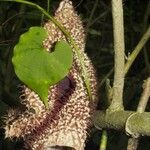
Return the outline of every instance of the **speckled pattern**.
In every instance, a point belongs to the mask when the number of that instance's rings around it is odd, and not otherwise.
[[[76,150],[83,150],[85,146],[85,142],[87,135],[87,130],[91,124],[90,119],[95,106],[95,104],[89,100],[87,92],[83,78],[83,74],[79,60],[73,47],[73,63],[69,73],[64,79],[55,85],[49,88],[49,94],[48,98],[49,108],[47,110],[37,94],[33,91],[25,86],[23,86],[21,95],[22,103],[28,108],[23,112],[19,110],[8,110],[8,116],[6,116],[5,136],[11,138],[15,137],[19,138],[23,138],[25,142],[24,149],[33,150],[47,150],[48,147],[55,146],[66,146],[74,148]],[[84,61],[85,66],[88,72],[91,85],[92,98],[96,100],[97,96],[97,86],[96,81],[95,72],[91,63],[88,57],[84,52],[85,46],[85,36],[83,26],[81,21],[79,17],[75,11],[71,1],[67,0],[63,0],[60,4],[58,8],[55,13],[55,19],[61,23],[71,35],[76,43],[80,50],[80,54]],[[49,51],[57,41],[66,39],[62,32],[49,20],[44,26],[48,33],[48,37],[43,43],[47,50]]]

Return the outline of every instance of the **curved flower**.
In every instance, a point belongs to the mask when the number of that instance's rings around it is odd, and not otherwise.
[[[83,150],[85,146],[85,142],[87,135],[87,130],[91,124],[90,119],[94,109],[95,109],[95,104],[89,100],[89,98],[85,84],[83,78],[83,74],[80,63],[73,47],[73,63],[69,73],[65,78],[54,86],[50,86],[48,99],[49,109],[46,109],[44,105],[37,94],[26,86],[23,86],[23,88],[21,96],[22,102],[26,107],[25,111],[16,110],[12,110],[8,112],[8,116],[6,121],[5,132],[6,137],[13,138],[13,137],[24,138],[24,148],[30,150],[28,149],[37,150],[49,150],[54,148],[59,149],[69,147],[76,150]],[[97,97],[97,88],[96,81],[95,72],[91,63],[88,57],[84,52],[85,46],[85,36],[83,26],[81,21],[79,17],[75,11],[71,1],[67,0],[62,0],[58,8],[55,13],[55,19],[61,23],[71,35],[76,43],[80,49],[80,54],[83,58],[85,66],[88,72],[91,86],[91,92],[94,99],[98,98]],[[56,25],[49,21],[44,26],[48,33],[48,38],[42,43],[48,51],[53,47],[53,44],[58,41],[63,39],[66,40],[63,34]]]

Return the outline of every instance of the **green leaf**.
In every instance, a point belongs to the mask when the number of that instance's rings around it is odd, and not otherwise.
[[[15,72],[20,80],[24,82],[27,86],[35,91],[40,97],[46,106],[48,105],[48,92],[49,86],[56,84],[56,83],[62,79],[68,74],[69,70],[71,67],[73,59],[73,56],[71,48],[68,43],[64,41],[60,41],[56,43],[54,50],[55,51],[50,53],[46,51],[46,50],[43,46],[42,42],[47,36],[46,31],[41,27],[31,27],[28,32],[25,33],[21,35],[19,42],[15,47],[14,50],[14,55],[12,59],[13,64],[14,66]]]

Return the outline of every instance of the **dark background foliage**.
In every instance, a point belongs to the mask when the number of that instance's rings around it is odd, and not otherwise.
[[[18,85],[22,83],[17,79],[11,61],[13,50],[13,48],[17,41],[19,37],[23,32],[27,31],[29,27],[34,26],[38,26],[42,25],[46,20],[39,11],[31,7],[22,4],[7,2],[0,2],[0,118],[0,125],[3,126],[3,117],[6,113],[9,108],[20,107],[19,98],[19,89]],[[97,70],[98,81],[100,89],[99,91],[100,95],[100,99],[98,109],[107,109],[107,100],[105,84],[104,79],[108,74],[113,67],[114,56],[113,45],[112,23],[111,8],[111,2],[104,0],[73,0],[76,9],[80,15],[83,21],[85,28],[87,36],[86,51],[91,59]],[[146,11],[150,6],[148,6],[149,0],[124,0],[123,4],[124,6],[124,18],[126,53],[126,57],[130,54],[142,36],[146,29],[150,21],[150,16],[147,15]],[[125,79],[124,98],[124,105],[126,109],[131,110],[136,110],[139,98],[142,91],[142,85],[143,81],[150,75],[150,50],[148,49],[150,45],[148,42],[145,48],[147,52],[142,51],[136,59]],[[123,133],[124,132],[108,130],[108,150],[125,150],[127,142],[128,136]],[[86,148],[87,150],[91,149],[98,150],[102,131],[93,128],[90,134],[88,139]],[[1,127],[0,132],[0,150],[15,150],[20,149],[21,142],[14,141],[8,140],[4,140],[4,131]],[[150,150],[150,137],[142,137],[139,144],[138,150]],[[60,0],[51,0],[50,13],[52,14],[57,7]],[[47,5],[47,1],[33,0],[31,2],[35,2],[46,9]],[[109,77],[111,85],[113,81],[113,73],[110,73]],[[92,11],[95,6],[95,11],[92,17],[89,17],[92,15]],[[150,109],[150,103],[149,103],[146,110],[149,111]]]

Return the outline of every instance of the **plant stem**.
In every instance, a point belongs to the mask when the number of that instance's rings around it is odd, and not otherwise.
[[[145,82],[143,85],[143,87],[144,89],[142,94],[137,108],[137,112],[142,113],[144,112],[150,96],[150,76]],[[139,140],[139,136],[138,134],[137,138],[132,137],[134,138],[129,138],[128,143],[127,150],[136,150],[138,146]]]
[[[110,9],[109,8],[101,14],[99,16],[89,23],[89,27],[93,25],[95,23],[102,18],[103,18],[109,13]]]
[[[150,25],[147,30],[137,45],[131,54],[128,58],[128,59],[125,66],[125,74],[127,74],[130,68],[137,56],[139,54],[143,47],[150,37]]]
[[[125,131],[125,127],[127,119],[130,117],[130,120],[128,125],[133,133],[137,135],[137,134],[145,136],[150,136],[150,112],[137,113],[136,111],[117,111],[109,113],[108,113],[104,111],[96,111],[93,116],[93,120],[92,121],[97,129],[111,129]],[[129,116],[134,115],[131,117]]]
[[[123,108],[123,96],[124,78],[124,61],[125,63],[124,56],[125,47],[124,44],[124,35],[123,18],[123,11],[122,0],[112,0],[112,10],[113,24],[114,38],[114,42],[115,60],[114,75],[113,92],[113,97],[112,102],[108,110],[113,111],[122,110]]]
[[[52,0],[47,0],[47,11],[49,14],[50,10],[50,1]]]
[[[140,141],[136,138],[129,138],[128,141],[127,150],[136,150],[138,146],[138,141]]]
[[[99,0],[95,0],[94,5],[89,18],[88,21],[86,30],[88,34],[88,28],[89,30],[90,23],[93,17],[95,11],[97,7],[98,3]]]
[[[113,73],[114,69],[113,67],[105,76],[101,81],[99,85],[99,87],[102,87],[103,85],[112,73]]]
[[[144,89],[142,94],[138,105],[137,112],[141,113],[144,112],[150,96],[150,77],[144,82],[143,86],[143,90]]]
[[[107,146],[107,139],[108,139],[107,135],[107,131],[105,129],[102,133],[101,143],[100,146],[99,150],[106,150]]]
[[[150,37],[150,25],[149,27],[141,39],[138,44],[128,58],[127,62],[125,64],[125,76],[127,74],[131,66],[138,55],[146,43]],[[108,77],[112,74],[113,70],[113,67],[111,71],[110,69],[110,71],[102,81],[101,80],[100,86],[102,86],[105,82]],[[145,56],[145,58],[147,61],[146,65],[147,64],[148,65],[149,64],[147,56]],[[150,68],[149,67],[149,66],[146,67]]]
[[[147,27],[149,23],[148,22],[149,18],[148,20],[150,13],[150,1],[149,1],[146,9],[143,21],[143,29],[142,34],[145,33]],[[149,74],[150,76],[150,64],[149,57],[148,57],[150,53],[149,54],[148,49],[150,48],[146,47],[146,44],[143,49],[144,53],[145,64]]]
[[[47,17],[62,31],[66,37],[69,43],[73,46],[76,51],[76,53],[78,57],[82,68],[84,81],[86,86],[87,90],[90,100],[95,101],[92,99],[91,88],[90,83],[87,70],[84,64],[83,58],[80,54],[80,50],[73,39],[68,31],[66,31],[66,30],[57,20],[47,13],[47,11],[43,9],[43,8],[36,4],[28,1],[22,0],[0,0],[3,1],[7,2],[5,1],[15,2],[22,3],[35,7],[39,10]]]

